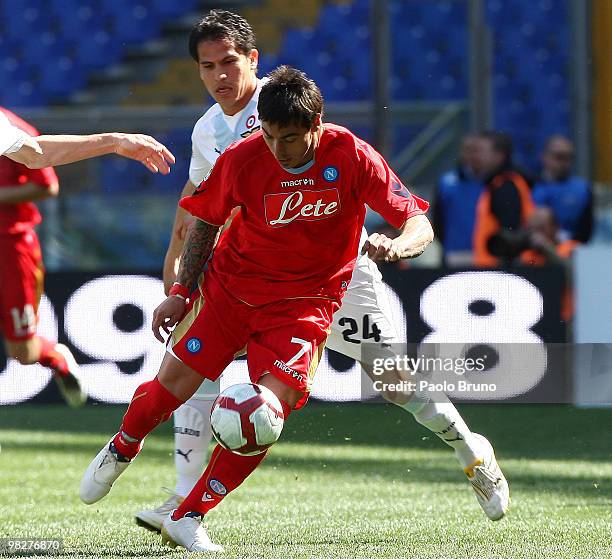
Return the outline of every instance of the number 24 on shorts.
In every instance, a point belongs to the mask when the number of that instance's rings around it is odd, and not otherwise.
[[[345,341],[352,343],[360,344],[364,340],[373,339],[374,342],[379,342],[381,338],[381,330],[373,321],[370,325],[370,315],[366,314],[363,316],[362,331],[361,339],[355,339],[351,337],[359,332],[359,328],[357,320],[351,317],[342,317],[339,321],[339,325],[342,327],[349,326],[341,331]]]

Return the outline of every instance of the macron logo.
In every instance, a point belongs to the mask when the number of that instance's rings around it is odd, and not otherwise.
[[[286,225],[294,221],[313,221],[325,219],[330,217],[339,211],[340,207],[339,191],[334,188],[318,191],[297,191],[290,193],[269,194],[264,197],[265,214],[267,222],[270,226],[277,227]]]
[[[311,186],[315,186],[315,180],[311,178],[304,178],[300,179],[287,181],[281,181],[281,187],[288,187]]]
[[[303,382],[304,378],[302,374],[296,371],[287,365],[282,361],[277,359],[274,363],[274,365],[285,373],[289,375],[293,378],[299,380],[297,381]]]

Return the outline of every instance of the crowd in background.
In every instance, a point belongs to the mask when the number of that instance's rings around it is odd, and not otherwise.
[[[444,263],[448,266],[464,266],[495,267],[519,262],[527,265],[564,264],[578,245],[589,241],[593,227],[593,198],[591,186],[586,179],[573,174],[574,145],[570,140],[560,135],[551,136],[544,145],[541,156],[541,170],[536,176],[514,165],[512,139],[507,135],[495,132],[470,133],[462,138],[457,167],[442,175],[437,186],[433,206],[433,220],[436,236],[442,247]]]

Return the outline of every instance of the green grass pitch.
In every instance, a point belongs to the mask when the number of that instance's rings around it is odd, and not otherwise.
[[[612,558],[612,410],[581,410],[566,406],[468,406],[461,409],[472,429],[489,437],[510,483],[512,503],[508,517],[495,524],[484,517],[451,452],[402,410],[385,405],[335,405],[312,403],[290,417],[281,440],[251,478],[209,515],[207,522],[212,539],[226,546],[226,557],[274,559],[301,558],[475,558],[479,559]],[[0,538],[16,537],[63,538],[66,557],[181,557],[182,553],[162,547],[158,536],[135,526],[132,513],[144,507],[157,506],[165,497],[158,488],[174,485],[170,426],[166,424],[150,437],[142,453],[104,501],[88,507],[78,500],[78,484],[85,467],[119,423],[124,407],[91,406],[76,412],[60,406],[0,407]]]

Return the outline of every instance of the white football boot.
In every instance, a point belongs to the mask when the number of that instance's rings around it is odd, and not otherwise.
[[[164,521],[161,531],[162,541],[164,544],[174,548],[180,546],[191,552],[212,552],[219,553],[224,551],[223,547],[212,542],[205,529],[199,517],[185,516],[175,521],[170,514]]]
[[[478,501],[488,518],[494,521],[501,519],[505,514],[509,504],[509,489],[507,481],[497,462],[492,445],[484,436],[474,433],[473,436],[481,443],[484,456],[472,465],[464,469]]]
[[[170,497],[158,507],[154,509],[143,510],[135,514],[136,523],[140,526],[148,530],[160,532],[164,521],[182,502],[184,498],[166,488],[162,488],[165,492],[170,494]]]
[[[54,349],[66,359],[69,371],[67,375],[60,375],[55,373],[54,378],[61,394],[69,406],[75,408],[84,405],[87,399],[84,380],[79,367],[73,355],[67,346],[63,344],[56,344]]]
[[[80,497],[83,502],[87,504],[92,504],[98,501],[108,494],[113,484],[116,480],[125,470],[130,465],[131,461],[113,452],[110,448],[114,436],[102,449],[92,461],[86,470],[82,478],[80,485]]]

